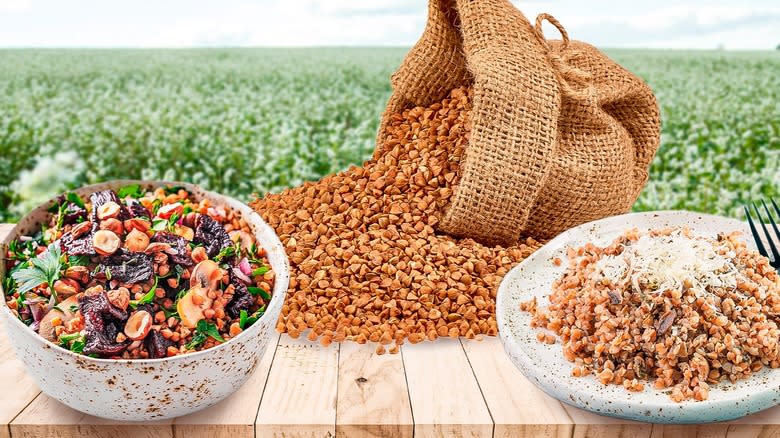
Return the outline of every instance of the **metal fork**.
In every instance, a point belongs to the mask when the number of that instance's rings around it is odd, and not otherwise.
[[[780,229],[775,221],[769,208],[762,198],[761,203],[767,216],[767,221],[764,220],[756,203],[751,203],[758,221],[765,235],[769,250],[764,246],[761,236],[751,216],[749,206],[744,206],[748,223],[760,254],[766,257],[770,260],[770,265],[780,272],[780,252],[778,248],[779,243],[775,243],[775,239],[780,243]],[[780,209],[773,199],[769,199],[778,217],[778,221],[780,221]],[[775,237],[772,236],[766,224],[770,223],[774,231]]]

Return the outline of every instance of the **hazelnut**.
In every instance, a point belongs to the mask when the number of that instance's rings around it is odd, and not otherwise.
[[[129,232],[133,230],[137,230],[141,232],[147,232],[151,227],[151,223],[147,220],[139,218],[126,219],[123,224],[125,231]]]
[[[160,242],[155,242],[149,244],[144,251],[147,254],[152,254],[156,252],[163,252],[168,253],[173,250],[175,251],[168,243]]]
[[[174,233],[180,236],[189,241],[192,241],[194,238],[194,231],[192,228],[182,225],[174,225]]]
[[[111,218],[115,218],[119,215],[120,209],[119,204],[110,201],[103,204],[97,208],[97,219],[103,220]]]
[[[198,246],[192,250],[191,256],[192,260],[196,263],[199,263],[204,261],[208,259],[208,255],[204,247],[200,246]]]
[[[129,304],[130,298],[130,294],[128,289],[121,286],[120,288],[108,291],[107,296],[109,302],[116,307],[123,310],[126,310]]]
[[[125,325],[124,330],[125,335],[130,339],[137,341],[144,339],[150,331],[152,324],[152,316],[146,311],[140,310],[132,313],[129,317]]]
[[[85,283],[89,281],[90,270],[85,266],[72,266],[67,269],[65,273],[65,277],[71,279],[81,282],[81,283]]]
[[[60,297],[68,297],[76,294],[81,291],[81,287],[78,282],[72,279],[68,278],[63,278],[65,279],[56,280],[53,285],[54,289]]]
[[[118,235],[120,235],[123,233],[124,229],[122,222],[115,218],[109,218],[100,222],[99,229],[104,230],[108,230]]]
[[[125,239],[124,247],[128,250],[134,252],[142,252],[148,247],[150,242],[149,237],[145,232],[140,231],[136,229],[134,229],[128,233]]]
[[[73,238],[77,238],[83,235],[88,232],[92,229],[92,222],[83,222],[76,225],[71,228],[70,232]]]
[[[93,247],[98,254],[106,256],[114,253],[119,249],[121,242],[118,236],[114,232],[107,230],[98,230],[93,237]]]

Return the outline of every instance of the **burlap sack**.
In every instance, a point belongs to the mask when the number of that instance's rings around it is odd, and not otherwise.
[[[390,115],[410,107],[427,105],[444,98],[451,89],[470,83],[474,88],[471,138],[461,165],[460,182],[438,228],[442,231],[491,243],[513,243],[523,234],[544,240],[580,223],[628,211],[648,179],[647,168],[659,144],[660,124],[658,107],[650,87],[588,44],[569,40],[564,28],[553,18],[542,13],[534,26],[507,0],[430,0],[428,22],[424,33],[392,78],[393,91],[380,126],[375,156],[383,153],[383,132]],[[548,20],[560,30],[563,41],[547,41],[541,32],[541,21]]]

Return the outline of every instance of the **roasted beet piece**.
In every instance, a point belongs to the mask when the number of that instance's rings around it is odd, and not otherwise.
[[[177,264],[187,267],[193,265],[194,263],[192,259],[187,240],[184,238],[175,234],[166,232],[159,232],[150,240],[153,242],[168,243],[172,249],[176,250],[177,254],[169,254],[172,261]]]
[[[64,212],[65,213],[63,221],[63,224],[73,224],[87,220],[87,210],[73,203],[68,203]]]
[[[140,217],[150,218],[151,215],[148,209],[142,205],[139,201],[135,200],[131,200],[127,207],[128,214],[133,218]]]
[[[126,312],[111,305],[104,290],[99,292],[86,293],[79,299],[79,309],[84,319],[85,341],[83,354],[115,355],[121,352],[129,345],[128,341],[121,343],[116,343],[116,336],[128,316]]]
[[[152,256],[144,253],[138,253],[129,251],[124,249],[121,249],[111,256],[103,259],[96,269],[95,273],[105,275],[124,283],[138,283],[147,281],[153,276],[153,261]]]
[[[224,230],[223,226],[207,215],[200,215],[196,221],[196,226],[194,236],[194,242],[203,245],[209,257],[212,258],[218,254],[223,249],[233,245],[228,233]]]
[[[145,345],[151,359],[167,357],[167,348],[176,344],[174,342],[166,339],[156,330],[152,329],[146,337],[145,340]]]
[[[98,226],[97,213],[98,208],[104,204],[110,202],[116,202],[120,207],[120,212],[118,218],[120,220],[124,220],[130,218],[130,215],[127,209],[120,200],[116,193],[112,189],[94,193],[90,197],[90,201],[92,205],[92,211],[90,216],[91,220],[95,225],[96,230]]]
[[[82,255],[93,256],[96,254],[92,243],[93,233],[90,231],[74,239],[72,233],[65,233],[59,241],[61,249],[71,255],[77,256]]]
[[[60,206],[65,205],[64,213],[63,224],[67,225],[85,221],[88,215],[87,210],[72,202],[68,201],[66,195],[61,195],[55,200],[55,205],[50,208],[49,212],[56,213],[59,207]]]
[[[230,283],[234,286],[235,290],[232,299],[226,307],[227,313],[233,318],[239,318],[241,309],[249,312],[250,307],[254,304],[254,300],[247,288],[246,284],[230,272]]]

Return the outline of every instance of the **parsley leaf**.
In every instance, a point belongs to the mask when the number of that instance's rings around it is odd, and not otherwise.
[[[145,195],[144,191],[141,188],[139,184],[132,184],[123,187],[118,190],[117,194],[120,199],[123,199],[129,196],[133,198],[137,198],[141,197]]]
[[[209,323],[204,320],[199,320],[197,324],[196,329],[191,341],[185,345],[185,348],[190,349],[195,349],[204,343],[208,337],[210,337],[220,342],[225,342],[224,338],[221,337],[217,328],[213,323]]]
[[[226,342],[221,336],[215,324],[206,322],[205,320],[199,320],[197,324],[196,330],[201,333],[203,333],[216,340],[220,342]]]
[[[204,343],[207,338],[205,334],[196,331],[192,338],[190,342],[188,342],[185,346],[185,348],[191,350],[195,349]]]
[[[250,294],[254,296],[260,295],[263,299],[267,301],[271,299],[271,295],[266,291],[263,289],[259,287],[248,287],[247,289],[250,293]]]
[[[65,196],[66,201],[70,203],[74,204],[81,208],[85,208],[85,204],[81,197],[76,193],[74,192],[68,192]]]
[[[256,322],[263,315],[265,311],[265,306],[262,306],[249,317],[246,310],[240,310],[239,325],[242,330],[250,326]]]
[[[89,264],[90,260],[89,256],[85,255],[75,256],[72,255],[68,257],[68,265],[71,266],[86,266]]]
[[[34,289],[42,284],[47,283],[51,289],[54,295],[53,283],[59,278],[62,266],[60,246],[56,244],[51,244],[45,252],[38,257],[34,257],[29,260],[32,266],[27,268],[17,270],[11,275],[19,288],[19,293],[23,294]]]
[[[262,266],[258,268],[257,268],[252,271],[252,275],[255,276],[261,276],[268,272],[270,269],[270,268],[266,266]]]
[[[152,302],[155,297],[155,293],[157,288],[159,277],[155,275],[155,279],[153,284],[149,291],[139,300],[130,300],[129,305],[134,309],[139,305],[144,304],[148,304]]]
[[[236,246],[229,246],[222,249],[213,259],[214,261],[218,263],[226,258],[232,257],[238,254],[238,250],[237,250]]]

